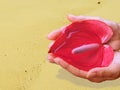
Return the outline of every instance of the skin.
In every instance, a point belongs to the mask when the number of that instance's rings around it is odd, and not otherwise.
[[[94,68],[88,71],[86,71],[80,70],[65,62],[65,61],[58,57],[55,57],[51,52],[48,56],[48,58],[49,62],[60,65],[62,67],[74,75],[81,78],[88,79],[90,81],[98,83],[108,80],[114,80],[120,77],[120,50],[119,52],[120,46],[120,26],[119,24],[112,21],[107,20],[97,17],[81,16],[68,15],[67,17],[70,22],[80,22],[86,20],[94,19],[95,20],[99,20],[105,23],[111,27],[113,31],[114,34],[113,35],[111,39],[107,44],[108,44],[113,48],[114,52],[115,53],[114,58],[112,62],[108,67]],[[50,49],[50,47],[63,31],[65,30],[66,26],[65,26],[61,28],[52,32],[48,35],[48,39],[53,41],[49,47]]]

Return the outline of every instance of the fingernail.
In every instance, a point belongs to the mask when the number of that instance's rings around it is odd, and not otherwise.
[[[97,74],[95,73],[93,73],[88,77],[92,78],[97,76]]]

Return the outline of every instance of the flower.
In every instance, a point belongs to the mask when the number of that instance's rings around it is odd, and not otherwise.
[[[113,59],[114,55],[113,49],[107,43],[111,38],[113,34],[111,27],[104,23],[100,21],[96,20],[84,20],[86,21],[79,22],[75,22],[67,26],[66,30],[64,30],[61,36],[59,36],[55,42],[51,47],[49,51],[49,53],[53,53],[56,56],[61,58],[68,63],[79,69],[87,71],[93,68],[98,67],[104,67],[109,66]]]

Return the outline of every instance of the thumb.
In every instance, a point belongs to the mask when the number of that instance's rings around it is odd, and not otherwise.
[[[113,64],[107,67],[100,67],[92,69],[89,71],[87,76],[88,78],[101,77],[106,77],[106,79],[109,78],[109,79],[112,78],[110,79],[118,77],[119,73],[119,66],[117,64]]]

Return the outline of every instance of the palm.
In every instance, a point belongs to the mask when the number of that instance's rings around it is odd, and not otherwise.
[[[89,80],[95,82],[101,82],[107,80],[112,80],[118,78],[120,74],[120,52],[118,51],[120,48],[120,30],[119,25],[113,22],[106,20],[96,17],[79,16],[78,17],[71,15],[67,17],[69,18],[68,19],[72,22],[81,21],[89,19],[94,19],[99,20],[104,22],[110,26],[111,26],[112,29],[114,34],[110,41],[108,43],[115,51],[115,56],[113,61],[108,67],[98,68],[94,68],[87,72],[82,70],[80,70],[65,62],[65,61],[58,57],[56,57],[52,54],[49,54],[48,58],[50,62],[55,63],[61,66],[66,69],[66,70],[79,77],[88,79]],[[62,32],[66,27],[64,27],[60,29],[55,31],[48,35],[48,39],[55,40],[56,40],[56,39]]]

